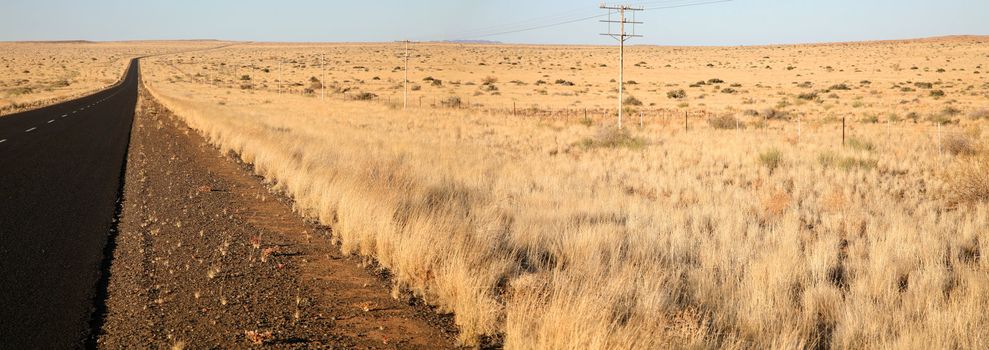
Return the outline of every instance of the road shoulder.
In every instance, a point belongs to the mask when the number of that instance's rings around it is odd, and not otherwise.
[[[439,316],[413,298],[393,299],[387,281],[361,265],[360,258],[344,257],[332,243],[329,229],[308,223],[292,212],[290,201],[270,192],[259,178],[206,143],[204,139],[157,103],[142,87],[133,127],[124,188],[124,200],[108,288],[107,311],[98,344],[102,348],[155,348],[182,345],[192,348],[241,348],[255,343],[280,347],[407,348],[451,348],[456,335],[448,317]]]

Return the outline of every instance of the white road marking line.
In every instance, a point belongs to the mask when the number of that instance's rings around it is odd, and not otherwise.
[[[0,139],[0,143],[6,142],[8,140],[6,139]]]
[[[56,120],[52,119],[54,120],[50,120],[46,123],[52,123]]]
[[[36,129],[36,127],[32,127],[32,128],[25,130],[25,132],[30,132]]]
[[[68,116],[67,114],[64,114],[60,117],[64,118]]]

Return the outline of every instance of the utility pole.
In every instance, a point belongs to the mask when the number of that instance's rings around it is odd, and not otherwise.
[[[408,97],[409,89],[408,85],[409,79],[408,79],[409,57],[410,59],[409,45],[413,41],[406,40],[402,41],[405,47],[404,61],[405,59],[404,72],[404,77],[403,90],[404,88],[403,97],[403,109],[407,109],[408,103]]]
[[[619,130],[622,128],[624,80],[624,44],[626,40],[636,37],[643,37],[640,35],[635,35],[634,24],[642,24],[642,22],[635,22],[634,17],[635,11],[643,11],[642,7],[633,7],[628,5],[608,6],[603,4],[599,7],[609,11],[609,19],[600,21],[609,24],[609,32],[601,34],[612,37],[620,43],[619,68],[618,123]],[[611,33],[611,23],[615,23],[619,24],[619,33]],[[618,11],[619,20],[611,20],[611,11]],[[632,24],[632,33],[630,34],[625,31],[625,24]],[[633,17],[632,21],[626,20],[626,11],[631,12]]]

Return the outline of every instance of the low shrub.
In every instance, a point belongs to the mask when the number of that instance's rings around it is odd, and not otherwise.
[[[879,122],[879,117],[875,115],[865,115],[859,122],[871,124],[875,124]]]
[[[823,168],[831,168],[835,167],[843,170],[862,169],[870,170],[875,168],[878,164],[878,160],[872,159],[865,159],[853,157],[843,157],[832,151],[826,151],[818,155],[818,161]]]
[[[957,122],[949,116],[944,114],[933,114],[928,116],[927,120],[935,124],[944,125],[948,125]]]
[[[819,96],[817,92],[809,92],[807,93],[802,93],[798,95],[798,99],[805,100],[814,100],[818,99]]]
[[[30,87],[17,87],[9,90],[8,89],[8,93],[13,96],[20,95],[30,94],[34,92],[34,89]]]
[[[847,145],[853,149],[864,151],[872,151],[876,148],[875,144],[867,140],[858,137],[852,136],[847,139]]]
[[[987,109],[983,108],[972,112],[968,115],[973,119],[985,119],[989,120],[989,109]]]
[[[735,129],[737,128],[744,129],[745,125],[741,123],[738,119],[733,116],[729,114],[719,116],[711,117],[707,119],[707,123],[713,128],[718,129]]]
[[[627,96],[623,101],[625,105],[634,106],[642,106],[643,104],[642,102],[633,96]]]
[[[775,148],[772,148],[768,150],[761,153],[760,154],[758,159],[760,164],[768,169],[770,173],[772,173],[783,164],[783,155],[781,151]]]
[[[351,99],[356,100],[364,101],[368,100],[372,100],[378,97],[376,94],[369,92],[362,92],[351,96]]]
[[[832,85],[829,89],[830,90],[850,90],[850,87],[847,86],[847,84],[843,83],[839,84]]]
[[[637,149],[645,147],[647,144],[644,139],[631,135],[627,129],[619,129],[611,127],[598,129],[598,133],[592,138],[586,138],[580,141],[579,145],[584,148],[624,148]]]
[[[961,134],[948,134],[942,138],[941,144],[944,149],[951,154],[956,156],[961,155],[975,155],[978,151],[978,145],[977,141],[967,135]]]
[[[971,203],[976,202],[989,203],[989,153],[982,153],[981,155],[962,157],[956,160],[950,166],[946,174],[946,196],[949,201],[955,203]]]
[[[678,90],[672,90],[668,92],[667,93],[667,97],[671,99],[676,99],[678,100],[683,99],[687,97],[687,94],[685,90],[681,89],[676,89]]]
[[[765,119],[770,120],[789,120],[790,116],[788,112],[779,109],[773,108],[766,108],[761,114]]]
[[[459,107],[462,105],[462,101],[460,97],[456,96],[451,96],[440,102],[442,105],[448,107]]]
[[[878,160],[872,159],[864,159],[852,157],[845,157],[838,160],[837,166],[843,170],[860,169],[870,170],[875,168],[878,164]]]

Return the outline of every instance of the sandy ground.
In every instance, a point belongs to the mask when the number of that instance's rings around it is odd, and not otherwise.
[[[202,138],[153,101],[142,88],[128,156],[124,206],[111,272],[106,315],[98,346],[105,348],[153,348],[183,346],[190,348],[240,348],[261,344],[289,348],[451,348],[456,331],[448,316],[439,315],[408,295],[391,296],[386,276],[376,274],[373,266],[362,265],[358,258],[344,258],[329,237],[328,228],[306,223],[292,212],[288,200],[271,195],[268,189],[246,169],[207,145]]]

